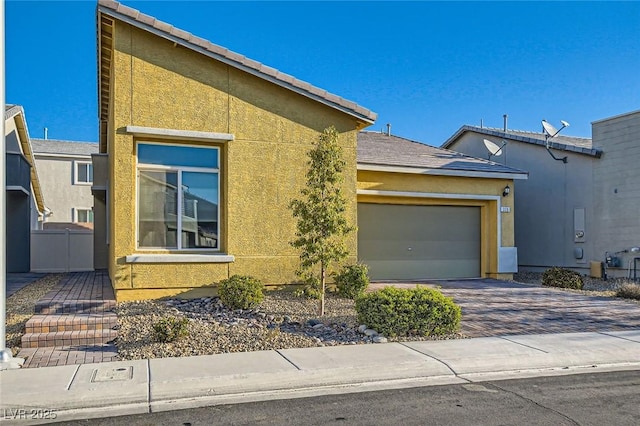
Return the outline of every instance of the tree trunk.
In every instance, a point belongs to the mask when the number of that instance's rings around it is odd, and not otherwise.
[[[325,310],[325,286],[326,274],[325,267],[323,262],[321,262],[321,286],[320,290],[319,311],[319,316],[324,316]]]

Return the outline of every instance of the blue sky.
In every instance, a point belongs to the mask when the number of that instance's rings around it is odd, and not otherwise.
[[[305,2],[123,1],[128,6],[360,104],[380,114],[377,122],[368,130],[380,130],[390,123],[394,134],[438,146],[464,124],[502,127],[503,114],[509,114],[509,128],[539,131],[541,118],[558,126],[561,119],[572,123],[562,134],[591,137],[591,121],[640,109],[640,2]],[[5,1],[6,36],[6,102],[24,105],[31,137],[43,137],[43,127],[48,127],[50,139],[97,141],[97,101],[95,1]]]

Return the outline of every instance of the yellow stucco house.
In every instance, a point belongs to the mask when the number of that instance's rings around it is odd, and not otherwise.
[[[513,197],[501,195],[514,180],[527,177],[520,171],[381,133],[360,132],[376,120],[376,114],[361,106],[112,1],[98,1],[98,29],[100,154],[94,155],[94,192],[95,268],[108,268],[118,300],[153,298],[185,293],[197,294],[233,274],[252,274],[268,284],[295,283],[298,254],[288,243],[294,238],[295,222],[287,205],[305,185],[307,153],[325,127],[336,126],[347,163],[344,186],[350,221],[361,228],[349,237],[350,261],[361,260],[371,265],[373,279],[404,279],[460,277],[510,277],[516,257],[513,245]]]

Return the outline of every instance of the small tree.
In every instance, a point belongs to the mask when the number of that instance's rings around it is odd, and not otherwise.
[[[332,126],[323,131],[313,149],[308,152],[309,159],[307,176],[307,185],[301,192],[303,199],[291,201],[290,206],[297,221],[296,239],[291,242],[292,246],[301,250],[300,259],[300,269],[296,272],[305,282],[316,290],[319,301],[319,316],[324,315],[326,276],[326,272],[332,262],[344,259],[348,254],[344,241],[346,235],[355,229],[348,224],[346,217],[346,200],[342,194],[343,172],[346,164],[342,157],[342,150],[338,143],[338,131]],[[314,267],[319,267],[318,274],[314,273]]]

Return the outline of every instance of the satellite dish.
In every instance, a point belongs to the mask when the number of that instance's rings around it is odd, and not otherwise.
[[[545,120],[542,120],[542,125],[545,131],[550,137],[555,137],[553,136],[557,135],[558,131],[556,128]]]
[[[502,147],[499,146],[490,140],[484,139],[483,141],[487,149],[492,156],[498,156],[502,155]]]
[[[499,146],[493,142],[489,140],[485,139],[483,139],[484,144],[487,149],[489,152],[488,160],[489,158],[490,160],[492,156],[498,156],[502,155],[502,150],[506,144],[506,141],[503,141],[502,146]]]
[[[551,139],[555,137],[565,128],[569,126],[569,123],[563,120],[561,120],[562,127],[559,130],[545,120],[543,118],[542,123],[545,135],[546,149],[551,156],[554,160],[561,161],[566,164],[568,158],[567,156],[560,158],[556,157],[551,150]]]

